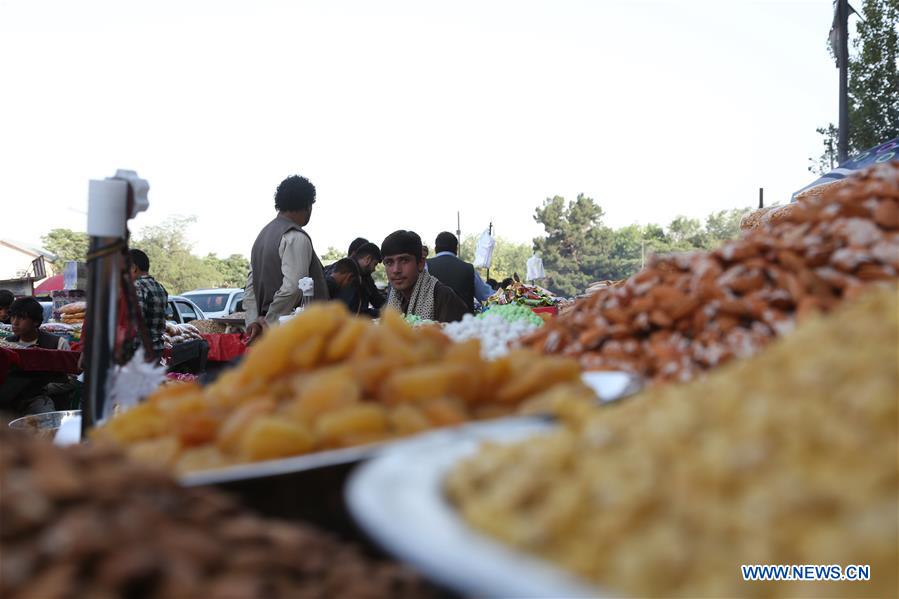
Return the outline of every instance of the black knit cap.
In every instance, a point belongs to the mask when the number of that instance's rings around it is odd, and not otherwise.
[[[381,253],[384,258],[401,254],[411,254],[418,260],[422,259],[422,242],[420,236],[416,233],[412,231],[402,230],[398,230],[387,236],[382,243],[381,248]]]

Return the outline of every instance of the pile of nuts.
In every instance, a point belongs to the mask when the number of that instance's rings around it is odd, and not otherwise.
[[[104,446],[78,446],[64,450],[27,435],[0,428],[0,596],[45,598],[58,597],[241,597],[432,597],[433,591],[400,566],[365,559],[358,550],[317,531],[291,523],[266,520],[245,511],[225,495],[210,490],[181,488],[168,474],[125,460],[121,454]]]
[[[578,357],[584,370],[625,370],[658,380],[685,381],[732,358],[749,356],[811,314],[829,311],[843,299],[856,297],[865,286],[876,281],[895,280],[899,271],[899,161],[874,166],[848,178],[844,184],[802,200],[779,217],[712,251],[657,256],[623,285],[606,289],[578,302],[573,309],[548,323],[522,343],[546,352]]]

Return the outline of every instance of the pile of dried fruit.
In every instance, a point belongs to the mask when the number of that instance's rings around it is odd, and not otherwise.
[[[260,518],[242,509],[227,496],[210,490],[182,488],[165,473],[129,461],[107,447],[79,446],[63,450],[43,441],[0,427],[0,597],[95,597],[188,598],[227,597],[254,598],[299,597],[322,598],[338,597],[383,598],[433,596],[432,590],[398,565],[371,561],[356,549],[308,527]]]
[[[549,323],[523,342],[542,351],[578,357],[586,370],[624,370],[661,380],[687,380],[734,357],[748,357],[776,337],[792,329],[796,321],[811,314],[832,309],[844,298],[851,298],[872,281],[894,280],[899,270],[899,161],[876,166],[848,178],[844,184],[799,202],[778,221],[764,224],[714,251],[654,257],[642,271],[620,286],[600,291]]]
[[[688,384],[659,386],[640,396],[603,408],[572,405],[563,430],[511,445],[489,446],[454,469],[446,483],[450,495],[468,522],[518,548],[541,556],[611,590],[608,596],[659,597],[896,597],[899,556],[899,474],[896,451],[899,440],[899,371],[897,367],[899,307],[895,288],[869,293],[830,316],[815,319],[751,359],[736,362]],[[871,580],[863,582],[742,582],[741,564],[805,564],[870,565]]]
[[[379,323],[350,315],[341,302],[316,303],[288,322],[270,330],[248,353],[240,365],[224,374],[208,388],[189,383],[161,388],[144,402],[113,418],[94,432],[95,437],[112,440],[127,447],[130,455],[187,472],[370,443],[472,420],[514,414],[524,403],[546,405],[548,396],[565,395],[592,401],[595,394],[580,380],[580,368],[574,360],[519,349],[493,361],[483,360],[478,340],[455,344],[435,326],[410,327],[396,311],[384,311]]]

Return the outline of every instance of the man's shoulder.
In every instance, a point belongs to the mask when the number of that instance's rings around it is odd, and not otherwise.
[[[146,277],[148,287],[153,289],[162,294],[166,294],[167,296],[167,291],[165,287],[159,282],[151,276]]]
[[[443,263],[461,265],[473,270],[474,268],[472,264],[463,260],[456,255],[450,254],[444,254],[427,260],[428,263],[439,264]]]
[[[442,299],[446,300],[454,298],[458,299],[461,303],[462,300],[453,288],[439,281],[436,282],[434,291],[436,299]]]

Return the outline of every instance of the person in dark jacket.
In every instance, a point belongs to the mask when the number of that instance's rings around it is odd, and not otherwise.
[[[451,232],[442,232],[437,237],[435,243],[436,256],[427,261],[428,272],[446,285],[452,288],[465,303],[467,312],[474,313],[474,299],[482,303],[493,293],[492,289],[484,283],[474,266],[458,258],[458,239]]]
[[[386,304],[406,315],[414,315],[422,319],[440,322],[451,322],[461,320],[466,311],[466,305],[453,290],[425,271],[425,264],[420,236],[412,231],[400,230],[389,235],[382,243],[381,250],[387,275],[391,288]]]
[[[346,290],[354,288],[358,288],[361,282],[361,274],[358,266],[355,261],[349,258],[343,258],[327,269],[329,273],[326,277],[330,298],[333,300],[342,300],[341,294]],[[358,305],[355,312],[351,306],[350,308],[353,313],[358,313]]]
[[[361,277],[358,285],[351,285],[339,290],[338,298],[345,302],[352,313],[357,314],[363,314],[376,317],[386,301],[386,297],[377,287],[373,279],[372,275],[382,260],[381,252],[378,246],[360,237],[353,241],[350,246],[347,258],[353,260],[357,264]],[[330,277],[339,262],[325,267],[325,275]]]

